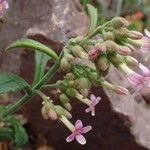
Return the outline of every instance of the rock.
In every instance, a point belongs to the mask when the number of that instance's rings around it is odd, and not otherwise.
[[[114,111],[115,110],[117,112],[127,116],[130,121],[131,124],[130,129],[131,132],[134,136],[136,141],[146,147],[150,149],[150,143],[149,145],[150,138],[149,133],[150,135],[150,119],[149,112],[150,114],[150,109],[149,105],[146,104],[145,101],[148,101],[148,94],[149,93],[145,94],[146,90],[143,94],[144,94],[145,102],[144,99],[140,96],[142,95],[139,95],[134,99],[132,95],[130,94],[126,96],[124,96],[118,95],[110,91],[107,91],[105,88],[105,91],[112,105]],[[127,80],[124,75],[119,72],[114,68],[112,68],[107,78],[112,83],[117,85],[121,85],[131,90],[131,86]]]

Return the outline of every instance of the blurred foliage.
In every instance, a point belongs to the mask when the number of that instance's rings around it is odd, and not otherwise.
[[[82,5],[84,9],[87,13],[87,9],[86,5],[90,3],[91,4],[95,6],[98,10],[98,24],[102,24],[115,16],[123,16],[127,19],[128,19],[131,24],[132,25],[128,28],[137,30],[142,31],[144,27],[148,28],[150,31],[150,0],[80,0]]]

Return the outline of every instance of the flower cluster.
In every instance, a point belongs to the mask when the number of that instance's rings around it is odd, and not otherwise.
[[[86,37],[78,37],[70,40],[68,45],[65,48],[63,58],[61,59],[60,66],[61,71],[65,72],[66,74],[63,80],[59,80],[56,84],[56,88],[59,94],[59,98],[61,102],[64,107],[58,105],[54,105],[52,101],[44,99],[42,110],[42,116],[46,119],[59,120],[73,133],[67,137],[66,141],[69,142],[73,141],[75,139],[82,145],[86,143],[86,141],[82,134],[86,133],[93,128],[90,126],[83,127],[81,120],[76,121],[74,126],[69,120],[72,116],[70,112],[72,109],[70,101],[73,99],[75,99],[84,104],[88,106],[85,110],[86,114],[90,112],[92,116],[95,116],[96,105],[97,106],[101,99],[100,97],[96,97],[94,94],[90,94],[91,88],[92,85],[104,87],[118,94],[125,95],[129,93],[128,89],[120,85],[115,85],[107,81],[105,77],[108,73],[110,66],[112,65],[124,73],[129,82],[136,88],[135,93],[141,90],[145,87],[150,87],[150,73],[149,69],[142,64],[138,62],[135,58],[131,56],[132,52],[139,50],[147,54],[150,49],[150,33],[145,29],[145,36],[141,33],[136,31],[132,31],[127,28],[129,24],[128,21],[121,17],[115,17],[110,21],[103,25],[96,28],[90,36]],[[130,66],[134,66],[138,67],[141,74],[136,73],[135,71],[130,68]],[[95,39],[95,34],[97,36]]]

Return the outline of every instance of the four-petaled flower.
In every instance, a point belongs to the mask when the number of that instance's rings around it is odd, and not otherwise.
[[[88,126],[83,127],[82,121],[81,120],[77,120],[75,124],[75,128],[72,134],[67,137],[66,141],[69,142],[73,141],[74,139],[78,140],[76,141],[82,145],[86,144],[86,140],[82,134],[89,132],[92,128],[92,127],[88,125]]]
[[[144,53],[148,53],[146,52],[150,51],[150,33],[146,28],[144,31],[145,35],[142,40],[141,51]]]
[[[94,116],[95,116],[95,107],[99,102],[101,99],[100,97],[97,97],[93,94],[90,95],[91,102],[90,106],[84,111],[87,113],[91,112],[91,115]]]
[[[0,18],[4,15],[5,11],[5,10],[9,8],[9,5],[7,1],[5,0],[0,0]]]
[[[146,87],[150,87],[150,70],[142,64],[140,62],[139,67],[141,70],[143,74],[144,75],[140,75],[136,73],[129,74],[127,78],[128,78],[129,82],[134,85],[137,89],[137,91],[139,91],[143,88]]]

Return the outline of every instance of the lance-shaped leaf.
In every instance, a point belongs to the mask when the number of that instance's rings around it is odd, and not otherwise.
[[[33,85],[34,85],[43,77],[47,63],[50,58],[47,54],[37,51],[36,50],[34,55],[35,59],[35,67],[34,80]]]
[[[11,44],[5,49],[8,50],[15,48],[29,48],[40,51],[45,53],[49,56],[55,60],[59,59],[58,58],[57,54],[51,49],[43,44],[31,39],[25,38],[27,39],[21,39],[17,40]]]
[[[88,34],[92,32],[96,27],[97,26],[98,16],[97,9],[93,6],[89,4],[87,4],[87,7],[88,13],[90,16],[90,25]]]
[[[11,92],[13,92],[20,89],[24,89],[29,95],[32,91],[30,86],[25,80],[18,76],[10,73],[1,73],[0,76],[0,94]]]
[[[21,146],[27,143],[28,141],[28,136],[25,129],[23,127],[19,121],[19,119],[18,121],[15,117],[11,116],[9,116],[5,118],[4,121],[5,123],[9,123],[10,125],[10,130],[11,128],[14,133],[13,133],[15,144],[16,142],[17,146]],[[10,136],[11,136],[11,131],[8,132],[10,133],[6,133]]]

